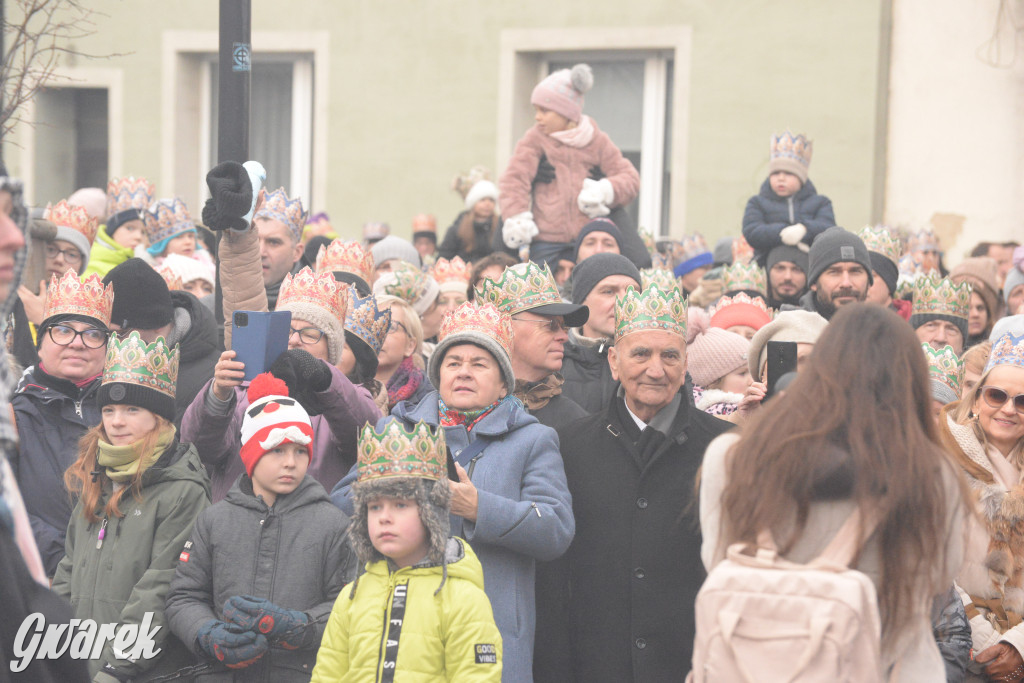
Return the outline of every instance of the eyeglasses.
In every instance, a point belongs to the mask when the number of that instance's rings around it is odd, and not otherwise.
[[[72,344],[76,337],[80,337],[84,346],[91,349],[97,349],[106,345],[107,341],[107,332],[97,328],[90,327],[80,331],[65,325],[54,325],[48,328],[48,333],[51,340],[55,343],[61,346],[68,346]]]
[[[1015,409],[1017,413],[1024,414],[1024,394],[1019,394],[1011,397],[1006,391],[997,387],[988,385],[981,387],[980,392],[984,400],[990,407],[998,409],[1003,407],[1008,400],[1012,400]]]
[[[75,248],[63,250],[51,243],[47,243],[45,249],[45,253],[48,258],[54,259],[59,255],[63,255],[65,261],[70,264],[75,264],[81,262],[82,258],[82,254]]]
[[[307,345],[317,344],[323,337],[325,333],[322,331],[314,327],[307,327],[302,329],[290,328],[289,339],[292,334],[298,334],[301,343]]]
[[[406,336],[411,336],[407,328],[401,322],[393,320],[390,325],[388,331],[389,333],[396,332],[400,329]]]
[[[513,317],[512,320],[518,322],[526,322],[545,326],[548,332],[557,333],[568,330],[569,328],[564,322],[564,321],[557,318],[552,318],[541,320],[517,318]]]

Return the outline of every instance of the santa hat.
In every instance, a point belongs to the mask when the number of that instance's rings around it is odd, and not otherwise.
[[[259,459],[269,451],[287,443],[303,445],[312,453],[313,445],[313,432],[309,416],[298,401],[288,396],[288,388],[284,381],[269,373],[262,373],[254,378],[249,386],[247,394],[250,404],[245,410],[241,430],[241,445],[240,456],[250,478]]]

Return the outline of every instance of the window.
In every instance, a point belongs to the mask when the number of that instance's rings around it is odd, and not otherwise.
[[[98,187],[106,190],[109,173],[109,151],[108,90],[104,88],[71,88],[48,88],[40,91],[35,99],[33,201],[38,204],[54,203],[71,195],[75,190],[85,187]]]

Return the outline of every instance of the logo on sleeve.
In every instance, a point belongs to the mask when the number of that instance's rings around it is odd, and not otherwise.
[[[494,644],[474,644],[475,656],[475,664],[497,664],[497,651]]]
[[[190,557],[189,549],[192,547],[193,544],[190,540],[185,542],[184,546],[184,550],[180,553],[179,557],[179,561],[184,562],[188,562]]]

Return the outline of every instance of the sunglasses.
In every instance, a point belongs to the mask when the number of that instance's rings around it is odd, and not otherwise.
[[[524,322],[542,325],[551,333],[558,333],[570,329],[563,321],[556,318],[552,318],[545,320],[529,319],[517,318],[513,317],[512,320],[516,322]]]
[[[990,407],[998,409],[1003,407],[1008,400],[1012,400],[1015,409],[1017,413],[1024,414],[1024,394],[1019,394],[1011,397],[1006,391],[997,387],[988,385],[981,387],[980,392],[983,399]]]

